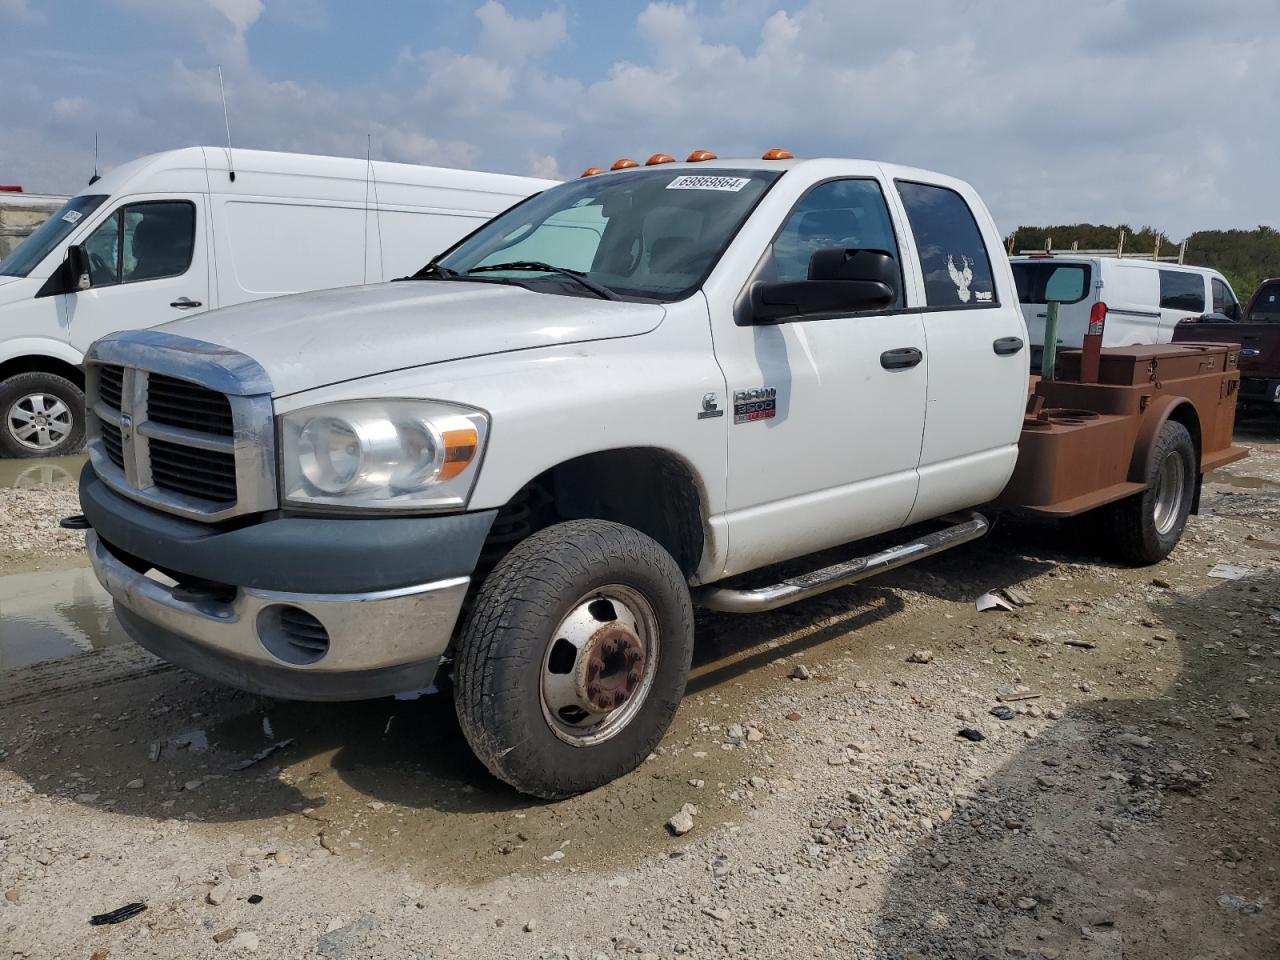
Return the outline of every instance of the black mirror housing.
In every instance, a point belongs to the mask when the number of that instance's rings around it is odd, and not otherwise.
[[[67,292],[74,292],[80,290],[88,289],[91,285],[90,264],[88,255],[84,247],[79,244],[73,244],[67,248],[65,265],[67,272]]]
[[[751,317],[754,324],[778,324],[805,317],[845,314],[885,309],[896,303],[900,273],[896,259],[887,250],[826,248],[814,252],[810,259],[808,280],[755,284],[751,291]]]

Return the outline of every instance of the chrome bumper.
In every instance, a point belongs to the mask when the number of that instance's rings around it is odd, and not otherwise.
[[[364,699],[429,686],[451,639],[469,583],[467,576],[377,593],[327,595],[287,593],[239,588],[230,600],[196,596],[190,599],[175,595],[175,589],[132,568],[111,552],[94,531],[87,533],[86,545],[96,576],[113,599],[122,625],[135,641],[165,659],[212,678],[256,693],[293,699],[324,700]],[[300,662],[296,648],[280,642],[278,611],[287,608],[304,611],[319,621],[327,634],[328,648],[311,662]]]

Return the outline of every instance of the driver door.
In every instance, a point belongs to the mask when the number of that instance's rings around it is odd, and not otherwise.
[[[878,177],[834,179],[815,185],[795,203],[749,282],[807,280],[812,253],[831,247],[877,249],[891,253],[900,265],[897,304],[880,312],[797,320],[775,325],[746,325],[732,317],[714,317],[715,349],[727,383],[728,479],[728,574],[749,570],[783,557],[800,555],[900,527],[915,501],[925,411],[927,368],[923,319],[911,306],[897,230]]]
[[[207,309],[210,287],[207,248],[204,238],[207,205],[204,195],[194,194],[152,199],[135,199],[114,209],[83,243],[89,259],[91,287],[64,295],[69,342],[82,352],[95,340],[115,331],[150,327]]]

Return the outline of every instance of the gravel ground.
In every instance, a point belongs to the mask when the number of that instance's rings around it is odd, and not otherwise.
[[[1002,522],[986,541],[814,601],[755,618],[700,614],[696,668],[687,699],[661,749],[630,777],[559,805],[529,802],[494,783],[465,751],[446,697],[336,705],[278,703],[230,691],[167,667],[128,645],[0,675],[0,945],[17,957],[289,957],[802,958],[1280,958],[1280,446],[1277,425],[1248,423],[1239,438],[1255,455],[1214,475],[1181,547],[1161,566],[1133,570],[1090,559],[1054,529]],[[37,563],[41,501],[0,495],[0,549]],[[1030,603],[1008,612],[977,613],[973,600],[985,590],[1011,585]],[[137,901],[147,909],[117,925],[91,926],[89,917]],[[1221,561],[1247,568],[1240,580],[1210,576]],[[666,824],[683,809],[693,826],[679,837]]]

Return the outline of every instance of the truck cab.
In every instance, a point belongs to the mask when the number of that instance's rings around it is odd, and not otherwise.
[[[721,581],[783,560],[949,515],[995,499],[1014,471],[1027,396],[1028,337],[1010,268],[991,216],[971,186],[941,174],[869,161],[795,158],[774,150],[761,159],[625,162],[544,191],[496,217],[405,280],[234,306],[150,330],[112,334],[93,344],[87,359],[90,460],[80,485],[91,559],[129,634],[163,658],[248,690],[299,699],[356,699],[423,687],[449,669],[463,731],[494,774],[530,794],[560,798],[632,770],[660,740],[679,702],[691,660],[694,597],[725,609]],[[947,522],[947,546],[982,534],[982,517]]]

